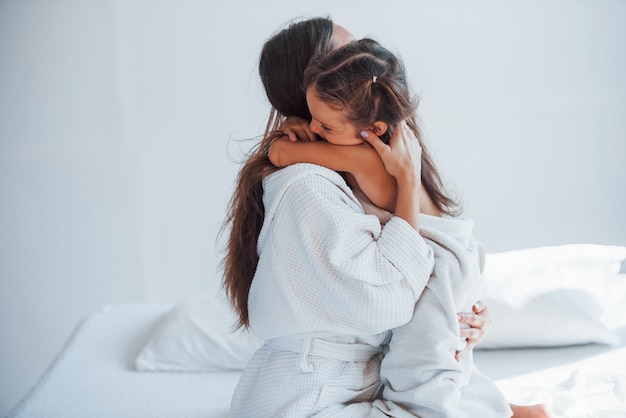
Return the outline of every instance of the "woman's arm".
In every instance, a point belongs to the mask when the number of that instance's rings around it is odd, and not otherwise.
[[[303,142],[298,138],[288,139],[284,137],[275,141],[270,148],[269,153],[270,160],[276,167],[283,167],[297,163],[310,163],[320,165],[333,170],[347,172],[353,175],[360,189],[375,205],[392,213],[395,211],[397,185],[394,178],[388,173],[377,152],[367,145],[348,146],[334,145],[323,141]],[[468,324],[471,328],[461,328],[461,336],[468,339],[468,344],[464,350],[457,352],[457,359],[464,357],[484,336],[491,323],[491,317],[488,311],[483,307],[475,309],[474,314],[465,313],[459,315],[459,322]],[[420,212],[436,216],[441,215],[431,210],[433,205],[427,193],[422,189],[420,204]]]
[[[284,138],[274,141],[269,150],[269,156],[271,163],[278,167],[283,167],[297,163],[310,163],[320,165],[335,171],[346,172],[352,174],[363,193],[377,206],[391,212],[395,212],[396,194],[396,180],[386,170],[376,151],[366,144],[352,145],[348,146],[336,145],[321,141],[309,142],[295,142]]]
[[[395,131],[389,143],[385,144],[380,138],[370,131],[361,131],[362,138],[370,144],[378,154],[387,172],[396,179],[397,186],[397,194],[394,214],[409,223],[414,229],[419,231],[420,196],[422,188],[421,179],[421,146],[413,133],[404,121]]]
[[[277,323],[293,328],[304,323],[302,330],[321,330],[341,334],[372,335],[398,326],[410,320],[415,302],[428,282],[434,263],[433,250],[409,224],[394,216],[384,227],[373,216],[365,216],[346,185],[337,174],[318,166],[297,164],[278,171],[267,178],[268,190],[264,235],[259,239],[258,248],[262,255],[255,278],[259,280],[251,289],[262,292],[249,299],[251,317],[273,319],[264,322],[267,327],[262,331],[256,322],[255,333],[264,338],[275,336]],[[260,300],[261,294],[266,301],[288,297],[291,301],[283,307],[289,310],[290,319],[285,323],[284,319],[287,312]],[[276,292],[276,286],[284,286],[287,292]]]

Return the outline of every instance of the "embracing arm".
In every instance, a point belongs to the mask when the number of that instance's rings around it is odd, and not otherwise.
[[[313,163],[337,171],[350,173],[355,179],[359,187],[368,198],[377,206],[391,212],[395,211],[397,188],[395,178],[387,172],[377,152],[367,144],[353,145],[336,145],[321,141],[309,142],[295,142],[284,138],[274,141],[269,150],[269,159],[276,167],[283,167],[297,163]]]
[[[419,217],[421,202],[421,191],[423,187],[421,180],[421,147],[415,136],[406,123],[402,122],[400,129],[396,129],[389,143],[385,144],[380,138],[370,131],[364,131],[360,133],[363,139],[369,143],[378,154],[387,172],[396,179],[397,191],[394,215],[403,219],[419,232]]]
[[[337,171],[349,172],[354,177],[359,187],[370,201],[379,207],[393,213],[395,208],[397,191],[397,184],[394,178],[388,174],[377,152],[372,148],[363,145],[349,146],[334,145],[323,141],[316,140],[314,133],[310,131],[308,122],[296,117],[288,117],[281,127],[286,136],[275,141],[269,149],[269,158],[276,167],[282,167],[301,162],[316,164]],[[460,322],[470,326],[460,330],[462,339],[467,339],[468,343],[464,349],[456,353],[457,361],[467,355],[485,335],[491,324],[491,315],[484,305],[478,302],[473,309],[472,313],[467,312],[458,315]],[[419,212],[435,216],[442,216],[425,190],[422,185],[419,202]],[[406,127],[398,132],[405,131]]]
[[[345,184],[336,173],[314,166],[294,165],[271,175],[267,183],[272,183],[271,190],[276,191],[279,177],[286,178],[291,185],[271,199],[270,222],[264,225],[265,237],[259,240],[260,259],[249,299],[250,318],[265,318],[262,323],[250,320],[255,332],[264,338],[276,336],[277,324],[281,323],[295,333],[297,329],[316,330],[342,334],[373,335],[405,323],[411,318],[415,302],[426,285],[433,268],[433,251],[419,234],[407,222],[395,217],[382,226],[375,217],[364,215]],[[275,305],[282,295],[289,298],[290,303]],[[287,291],[277,291],[277,286]],[[287,310],[277,308],[283,305]]]

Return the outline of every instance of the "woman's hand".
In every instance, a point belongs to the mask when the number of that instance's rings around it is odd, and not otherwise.
[[[467,341],[467,345],[463,350],[456,353],[455,357],[459,362],[468,353],[483,339],[491,325],[492,320],[489,310],[481,301],[477,301],[473,306],[472,309],[474,313],[464,314],[457,314],[459,322],[470,326],[470,328],[461,328],[460,333],[461,338],[465,338]]]
[[[416,178],[421,181],[421,147],[417,139],[406,122],[402,122],[395,131],[388,145],[383,142],[378,136],[369,131],[361,131],[361,137],[373,147],[378,153],[388,173],[399,180],[405,177]]]
[[[404,122],[397,127],[388,145],[381,141],[379,137],[369,131],[361,131],[360,136],[375,149],[383,163],[387,172],[395,178],[397,186],[397,194],[394,215],[403,219],[417,231],[419,231],[419,221],[421,178],[421,147],[418,140],[408,125]]]
[[[309,122],[301,118],[294,116],[288,116],[280,126],[280,129],[278,130],[288,137],[290,141],[316,141],[317,139],[316,135],[311,131]]]

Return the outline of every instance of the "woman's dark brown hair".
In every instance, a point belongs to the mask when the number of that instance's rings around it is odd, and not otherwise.
[[[227,294],[239,317],[238,327],[249,325],[248,308],[248,294],[258,262],[257,242],[264,218],[263,191],[262,181],[267,175],[276,170],[269,160],[267,151],[284,116],[297,116],[310,121],[303,85],[304,73],[313,56],[325,54],[331,50],[331,37],[334,23],[328,18],[315,18],[293,23],[273,36],[265,43],[260,56],[259,73],[272,109],[263,139],[249,153],[238,174],[235,190],[230,202],[224,227],[230,227],[226,255],[222,261],[224,272],[223,283]]]
[[[293,23],[269,39],[263,46],[259,63],[259,74],[269,101],[272,106],[272,111],[265,131],[275,131],[284,116],[296,116],[309,121],[311,116],[307,106],[303,80],[305,71],[314,56],[322,56],[332,50],[331,39],[333,28],[333,23],[331,19],[321,17]]]

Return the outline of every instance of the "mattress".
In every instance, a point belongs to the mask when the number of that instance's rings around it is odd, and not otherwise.
[[[206,373],[174,372],[137,372],[133,366],[134,360],[170,306],[140,304],[111,306],[91,315],[80,323],[66,345],[30,393],[9,413],[8,417],[59,417],[68,418],[131,417],[135,418],[182,417],[228,417],[230,399],[241,371],[223,371]],[[557,417],[626,417],[626,327],[616,330],[622,341],[614,346],[594,344],[553,348],[478,350],[475,354],[476,365],[485,373],[495,379],[510,401],[522,404],[543,400],[553,405]]]
[[[133,362],[161,318],[171,306],[140,305],[107,306],[100,312],[91,315],[79,324],[62,351],[29,394],[9,413],[8,417],[110,418],[115,417],[152,418],[191,417],[228,417],[230,398],[241,372],[233,371],[206,373],[170,373],[136,372],[133,367]]]

